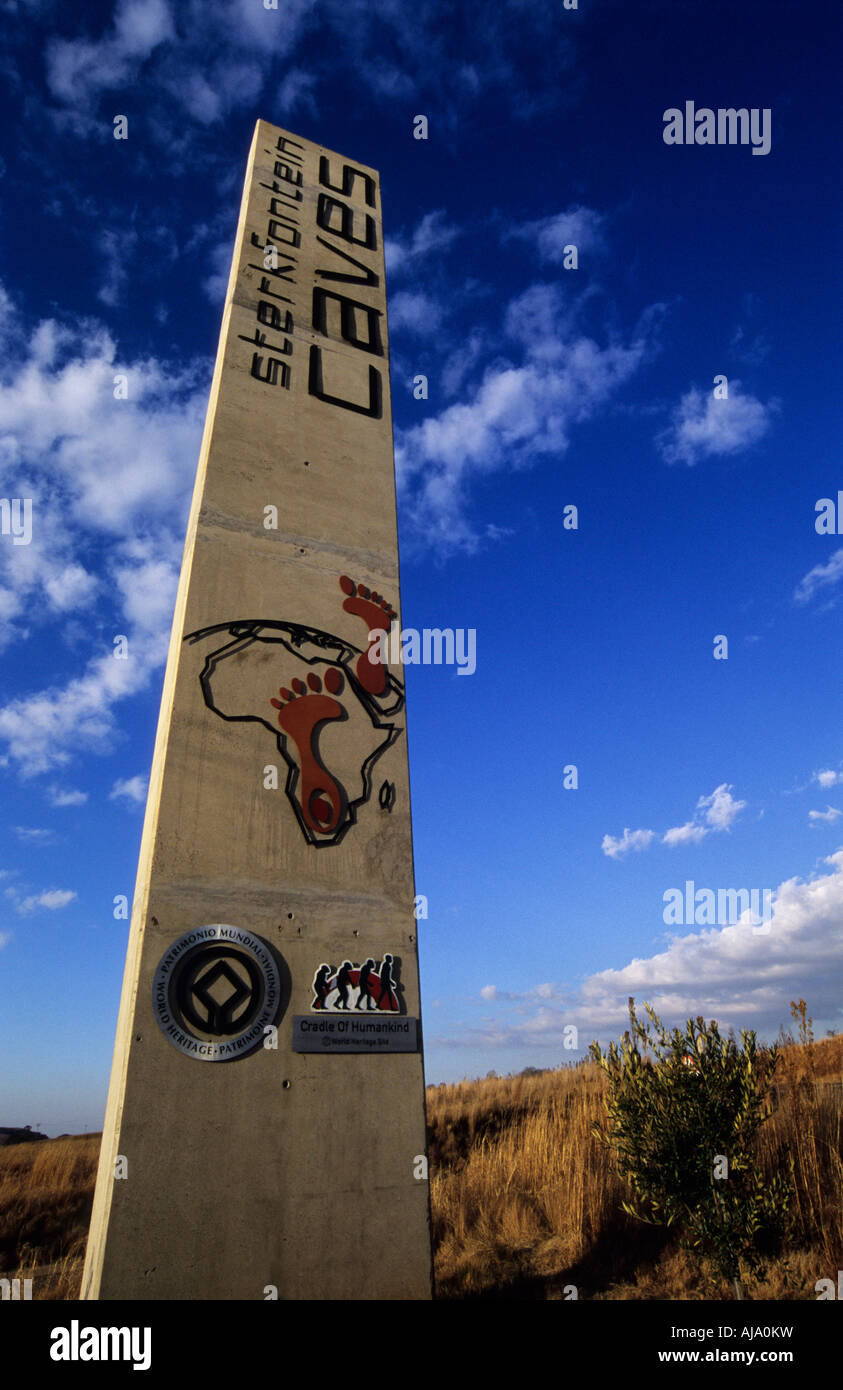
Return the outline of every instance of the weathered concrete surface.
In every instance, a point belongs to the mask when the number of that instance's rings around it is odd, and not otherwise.
[[[291,1016],[311,1011],[316,967],[396,956],[407,1014],[420,1015],[407,753],[401,669],[384,692],[366,689],[379,680],[359,659],[367,644],[368,618],[347,609],[349,580],[373,590],[400,615],[381,208],[377,173],[261,121],[253,140],[186,543],[146,812],[103,1145],[83,1287],[84,1298],[263,1299],[274,1285],[280,1299],[425,1299],[431,1295],[429,1185],[413,1175],[426,1151],[422,1054],[312,1055],[291,1052]],[[155,968],[172,943],[187,931],[218,922],[246,929],[273,946],[283,983],[276,1045],[227,1062],[204,1062],[178,1052],[159,1027],[151,1006]],[[292,681],[310,675],[342,685],[310,739],[328,779],[283,726]],[[117,1154],[127,1159],[127,1178],[112,1178]]]

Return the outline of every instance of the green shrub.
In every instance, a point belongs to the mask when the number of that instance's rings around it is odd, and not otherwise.
[[[731,1038],[722,1038],[714,1020],[707,1027],[702,1017],[689,1020],[683,1029],[666,1030],[649,1005],[644,1006],[651,1023],[641,1022],[629,1000],[631,1028],[620,1044],[611,1043],[606,1053],[594,1042],[589,1050],[607,1075],[607,1129],[595,1126],[595,1135],[614,1150],[619,1173],[628,1180],[635,1198],[623,1208],[638,1220],[679,1229],[683,1246],[697,1253],[713,1273],[732,1281],[737,1297],[743,1297],[742,1269],[756,1274],[760,1255],[776,1246],[789,1229],[792,1184],[790,1172],[765,1181],[756,1158],[756,1136],[771,1112],[767,1098],[778,1062],[778,1048],[759,1049],[754,1032],[742,1031],[740,1046]]]

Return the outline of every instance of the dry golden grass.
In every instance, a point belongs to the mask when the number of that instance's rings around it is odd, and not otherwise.
[[[629,1218],[620,1205],[631,1194],[614,1171],[610,1156],[592,1135],[592,1123],[603,1120],[604,1079],[594,1062],[540,1074],[428,1088],[428,1102],[437,1297],[566,1298],[575,1286],[579,1298],[675,1299],[731,1296],[730,1288],[710,1284],[671,1234]],[[815,1298],[814,1283],[843,1267],[843,1036],[783,1050],[775,1114],[761,1130],[759,1160],[768,1174],[793,1158],[796,1199],[793,1249],[766,1262],[753,1298]]]
[[[427,1097],[437,1297],[564,1299],[574,1286],[580,1299],[691,1299],[731,1297],[731,1289],[707,1283],[697,1264],[668,1232],[643,1225],[625,1214],[620,1203],[630,1194],[613,1170],[611,1157],[592,1135],[592,1124],[603,1119],[604,1077],[592,1061],[538,1075],[488,1079],[429,1088]],[[786,1046],[778,1072],[777,1110],[761,1131],[758,1160],[769,1174],[792,1158],[796,1191],[794,1240],[785,1257],[766,1261],[761,1281],[750,1290],[752,1298],[813,1299],[815,1281],[843,1267],[843,1038]],[[33,1299],[78,1298],[101,1136],[91,1135],[0,1148],[0,1275],[33,1279]]]
[[[100,1144],[99,1134],[28,1143],[0,1148],[0,1273],[10,1278],[32,1278],[32,1299],[78,1299]]]

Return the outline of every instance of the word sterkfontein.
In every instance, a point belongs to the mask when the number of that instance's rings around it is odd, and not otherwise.
[[[369,632],[369,658],[371,662],[381,664],[457,664],[457,674],[463,676],[476,672],[476,629],[425,629],[421,631],[410,628],[399,629],[394,625],[390,631],[373,630]]]
[[[705,145],[748,144],[752,141],[752,155],[767,155],[771,147],[771,108],[739,108],[719,108],[715,111],[705,107],[695,110],[694,101],[686,101],[684,112],[678,108],[669,108],[663,113],[664,128],[663,139],[666,144]]]
[[[736,925],[745,914],[750,914],[754,932],[767,935],[772,917],[772,889],[696,889],[693,880],[687,880],[684,891],[676,888],[666,890],[663,895],[664,902],[663,921],[669,925]]]

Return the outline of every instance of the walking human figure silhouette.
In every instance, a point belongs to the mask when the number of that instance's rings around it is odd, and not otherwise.
[[[393,956],[388,953],[384,955],[379,974],[380,978],[380,996],[378,1004],[378,1008],[382,1010],[397,1011],[399,1007],[392,974]]]
[[[357,1010],[363,1007],[364,998],[366,1010],[377,1007],[372,998],[369,985],[369,978],[374,968],[374,958],[368,958],[360,968],[359,973],[359,993],[356,1005]]]
[[[323,962],[319,967],[313,981],[313,989],[315,997],[313,1005],[313,1010],[324,1010],[327,996],[330,991],[328,982],[331,972],[331,966]]]
[[[336,1005],[337,1009],[348,1009],[348,992],[351,981],[349,976],[353,966],[350,961],[344,960],[337,974],[336,981],[336,985],[339,995],[339,999]]]

